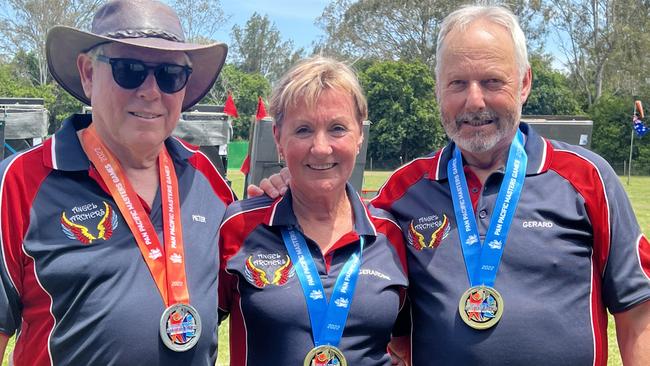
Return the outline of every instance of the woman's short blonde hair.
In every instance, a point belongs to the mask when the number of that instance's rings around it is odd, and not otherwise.
[[[355,72],[348,65],[330,58],[320,56],[316,56],[302,60],[295,65],[283,76],[274,89],[270,101],[270,111],[276,125],[280,127],[285,114],[290,107],[294,107],[300,103],[304,103],[309,108],[313,108],[322,92],[327,89],[337,90],[349,93],[353,100],[357,119],[359,123],[367,119],[368,113],[367,102]]]

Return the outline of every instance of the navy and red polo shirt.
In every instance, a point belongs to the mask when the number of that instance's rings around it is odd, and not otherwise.
[[[523,122],[520,127],[526,136],[525,149],[529,157],[524,185],[498,271],[495,287],[503,297],[505,311],[500,321],[489,330],[474,330],[463,322],[458,313],[459,299],[469,284],[459,240],[446,167],[454,148],[453,143],[428,157],[417,159],[396,171],[371,202],[373,206],[387,210],[393,214],[407,237],[412,331],[412,360],[414,365],[586,365],[607,365],[607,310],[613,313],[622,312],[650,299],[650,244],[641,231],[619,179],[604,159],[586,149],[543,138]],[[483,184],[465,168],[481,240],[485,238],[504,171],[494,172]]]
[[[174,352],[165,347],[159,336],[159,324],[165,305],[129,228],[98,173],[88,160],[75,133],[90,124],[90,115],[77,115],[65,121],[61,130],[36,148],[12,156],[0,164],[0,234],[2,262],[0,269],[0,332],[10,336],[18,331],[13,356],[15,365],[214,365],[217,347],[217,299],[218,229],[227,205],[234,200],[233,194],[206,156],[193,147],[175,138],[169,138],[165,143],[174,164],[178,178],[188,287],[191,303],[198,311],[202,320],[203,332],[196,346],[187,352]],[[162,214],[161,197],[158,193],[151,208],[144,204],[162,242]]]
[[[221,229],[221,271],[219,291],[219,307],[224,316],[230,313],[230,358],[232,366],[302,365],[306,355],[314,346],[309,315],[301,286],[281,236],[281,228],[299,225],[292,208],[292,197],[289,190],[286,195],[273,201],[265,196],[236,202],[228,208]],[[402,232],[390,216],[380,210],[368,211],[350,185],[346,190],[351,202],[355,221],[353,231],[345,235],[327,252],[323,254],[315,242],[306,237],[306,241],[329,300],[334,284],[346,261],[358,248],[360,235],[365,239],[361,266],[353,300],[339,347],[347,358],[349,365],[390,365],[390,357],[387,353],[387,346],[404,299],[403,290],[407,286],[405,249]]]

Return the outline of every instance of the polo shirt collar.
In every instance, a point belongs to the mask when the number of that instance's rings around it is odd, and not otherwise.
[[[62,126],[54,135],[50,147],[52,152],[50,161],[45,161],[46,165],[53,169],[65,171],[88,171],[91,163],[83,150],[76,131],[86,128],[91,124],[92,118],[91,114],[74,114],[62,122]],[[174,137],[170,137],[164,142],[173,161],[178,161],[187,160],[196,152],[196,148],[191,147],[184,144]]]
[[[352,211],[354,215],[354,230],[358,235],[371,236],[376,236],[377,234],[375,227],[371,221],[369,212],[359,196],[350,183],[346,183],[346,192],[351,204]],[[298,221],[293,211],[291,190],[289,188],[284,196],[277,201],[272,211],[268,222],[270,226],[298,226]]]
[[[524,147],[528,157],[528,162],[526,172],[527,176],[540,174],[548,170],[548,166],[547,161],[549,157],[548,146],[546,142],[534,129],[524,122],[520,122],[519,128],[525,136],[525,143]],[[432,166],[429,172],[430,179],[435,180],[447,180],[447,164],[452,158],[453,152],[456,144],[452,141],[439,152],[440,156]]]

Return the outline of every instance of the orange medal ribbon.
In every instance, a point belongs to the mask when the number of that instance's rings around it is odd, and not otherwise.
[[[99,173],[111,194],[135,238],[144,259],[160,292],[166,307],[176,303],[182,303],[189,304],[189,298],[184,261],[184,249],[182,235],[180,213],[180,198],[175,170],[167,150],[163,148],[158,157],[161,195],[162,193],[164,252],[154,228],[139,198],[123,171],[119,162],[101,140],[92,124],[81,133],[81,140],[84,151]]]

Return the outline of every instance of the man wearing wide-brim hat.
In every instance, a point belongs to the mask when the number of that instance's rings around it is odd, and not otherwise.
[[[170,136],[182,112],[197,103],[211,88],[223,65],[228,50],[225,44],[196,45],[186,42],[177,14],[165,4],[150,0],[116,0],[103,5],[95,15],[90,33],[59,25],[49,31],[46,46],[49,68],[55,80],[77,99],[92,106],[92,115],[72,115],[50,139],[30,150],[12,156],[0,164],[0,310],[0,355],[4,354],[8,337],[18,333],[12,359],[15,365],[172,365],[214,365],[217,347],[217,290],[218,226],[226,207],[235,197],[212,164],[197,148]]]

